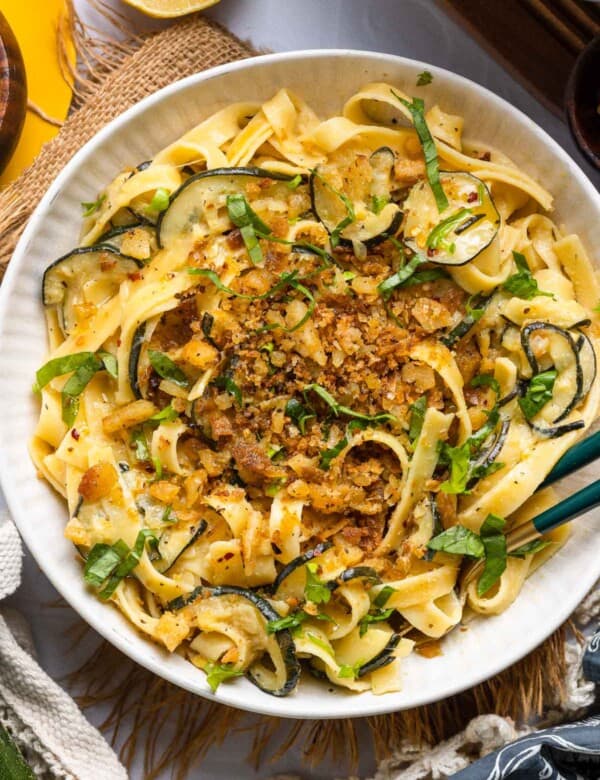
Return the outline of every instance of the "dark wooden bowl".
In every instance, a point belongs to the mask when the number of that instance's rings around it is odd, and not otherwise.
[[[599,170],[600,167],[600,36],[596,36],[579,56],[571,73],[566,89],[565,104],[569,125],[576,142],[583,153]]]
[[[0,11],[0,173],[4,170],[13,153],[20,136],[25,118],[27,103],[27,92],[25,68],[21,53],[15,37],[3,14]]]

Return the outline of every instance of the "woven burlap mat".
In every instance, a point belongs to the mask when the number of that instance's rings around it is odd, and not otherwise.
[[[314,765],[328,757],[335,760],[337,776],[352,772],[358,761],[358,735],[371,737],[376,756],[381,759],[409,741],[415,745],[432,745],[457,733],[477,714],[496,713],[522,721],[559,703],[565,678],[565,626],[528,657],[495,678],[464,693],[433,705],[390,715],[351,721],[287,721],[259,716],[245,717],[236,710],[207,702],[181,690],[143,670],[104,642],[95,655],[66,682],[84,708],[108,703],[113,707],[104,729],[113,736],[124,723],[135,724],[120,752],[126,765],[142,752],[147,780],[169,767],[175,777],[186,777],[191,764],[199,762],[208,749],[238,727],[254,732],[253,763],[283,755],[294,743],[301,743],[305,757]],[[115,41],[102,43],[92,40],[85,28],[72,18],[71,25],[80,58],[80,71],[75,76],[77,106],[56,137],[46,145],[29,169],[13,184],[0,193],[0,264],[2,269],[9,260],[26,221],[55,177],[75,152],[112,119],[148,95],[178,79],[214,66],[248,57],[256,53],[226,31],[199,16],[192,16],[153,35],[123,38],[123,28]],[[159,748],[162,727],[175,720],[183,724],[166,748]]]

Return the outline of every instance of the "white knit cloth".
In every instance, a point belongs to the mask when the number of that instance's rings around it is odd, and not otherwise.
[[[36,776],[48,780],[55,778],[70,780],[127,780],[127,773],[110,747],[98,731],[86,720],[73,700],[43,672],[35,660],[35,653],[28,628],[20,615],[12,610],[0,607],[0,724],[8,731],[25,756]],[[6,512],[0,510],[0,602],[16,590],[20,582],[22,551],[20,539]]]

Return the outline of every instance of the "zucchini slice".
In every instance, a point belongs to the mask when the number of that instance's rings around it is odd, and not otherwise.
[[[297,686],[301,671],[301,667],[296,654],[295,644],[289,629],[282,629],[274,634],[286,672],[286,678],[284,684],[279,688],[269,688],[267,682],[272,676],[261,674],[260,661],[248,668],[246,675],[251,682],[265,692],[276,697],[288,696]],[[253,591],[235,586],[197,586],[188,597],[180,597],[170,602],[168,606],[169,610],[177,610],[194,602],[200,596],[215,596],[234,595],[247,599],[260,613],[267,622],[281,619],[281,615],[275,610],[267,600]]]
[[[588,337],[579,331],[571,332],[550,323],[535,320],[521,329],[521,344],[534,377],[552,365],[558,373],[552,391],[552,398],[529,422],[540,435],[553,438],[584,426],[583,421],[577,421],[555,426],[567,417],[586,396],[596,376],[597,369],[595,351]],[[540,365],[540,361],[532,344],[532,338],[539,333],[543,333],[548,344],[544,367]]]
[[[191,524],[183,528],[178,528],[174,527],[165,529],[161,535],[158,544],[158,552],[161,558],[153,564],[160,573],[166,573],[176,562],[185,551],[194,544],[197,540],[206,530],[208,526],[206,520],[202,520],[198,523]]]
[[[376,584],[380,584],[381,580],[379,575],[372,567],[366,566],[357,566],[346,569],[337,578],[342,584],[354,579],[364,579]]]
[[[426,255],[429,262],[451,266],[461,266],[472,260],[491,244],[497,235],[500,224],[500,217],[487,187],[481,180],[466,172],[440,172],[440,180],[449,202],[448,208],[439,214],[434,196],[427,181],[421,181],[412,188],[404,203],[405,217],[404,228],[405,244],[414,251]]]
[[[397,160],[393,150],[388,146],[382,146],[375,150],[369,158],[369,162],[373,174],[373,178],[371,182],[371,203],[372,211],[380,211],[387,201],[392,200],[392,191],[394,188],[393,178],[394,174],[394,164]]]
[[[148,356],[148,346],[153,333],[159,321],[158,316],[148,321],[141,322],[136,329],[133,336],[129,355],[128,366],[129,381],[132,391],[136,398],[148,399],[148,382],[152,372]]]
[[[60,327],[65,335],[69,334],[77,323],[76,306],[87,303],[100,306],[116,294],[122,282],[143,267],[143,262],[135,258],[122,255],[115,247],[108,245],[99,245],[92,247],[77,248],[53,262],[44,272],[42,283],[42,298],[45,306],[57,306]]]
[[[118,250],[122,255],[146,262],[157,249],[156,232],[153,226],[139,222],[131,225],[127,225],[111,229],[101,236],[98,243],[104,246],[110,246]]]
[[[339,244],[343,246],[352,246],[354,242],[359,242],[368,247],[372,247],[397,233],[404,217],[397,204],[389,202],[377,213],[371,211],[366,203],[356,202],[351,204],[354,215],[353,220],[349,215],[348,205],[345,201],[346,195],[342,197],[317,171],[313,171],[309,180],[312,209],[330,235],[339,232]],[[345,227],[339,228],[347,222]]]
[[[394,651],[400,641],[401,637],[399,633],[393,633],[384,649],[364,664],[358,670],[357,677],[359,678],[376,670],[388,665],[394,661]]]
[[[227,196],[244,191],[246,185],[259,179],[271,179],[274,186],[291,181],[293,177],[253,167],[238,167],[214,169],[201,172],[187,179],[172,196],[169,207],[159,215],[157,226],[158,243],[160,247],[169,247],[183,236],[193,240],[210,232],[209,224],[218,222],[221,212],[225,210]],[[283,198],[291,192],[286,186],[281,194]],[[267,189],[261,192],[265,195],[274,194]]]
[[[485,468],[489,466],[497,460],[499,454],[503,447],[509,432],[510,422],[510,418],[502,418],[499,430],[492,442],[486,447],[481,450],[477,458],[473,462],[473,466],[478,467]],[[468,485],[467,487],[473,487]]]
[[[461,321],[445,335],[440,338],[441,342],[450,349],[468,333],[474,326],[480,318],[472,313],[467,313]],[[486,308],[492,296],[486,296],[479,294],[472,299],[471,312]]]
[[[320,544],[296,557],[281,569],[273,583],[269,588],[271,594],[275,594],[284,580],[299,568],[332,547],[332,542],[328,541]]]

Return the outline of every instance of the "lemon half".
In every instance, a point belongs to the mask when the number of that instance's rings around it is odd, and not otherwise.
[[[220,0],[124,0],[127,4],[148,15],[155,18],[172,18],[182,16],[190,13],[199,11],[216,4]]]

